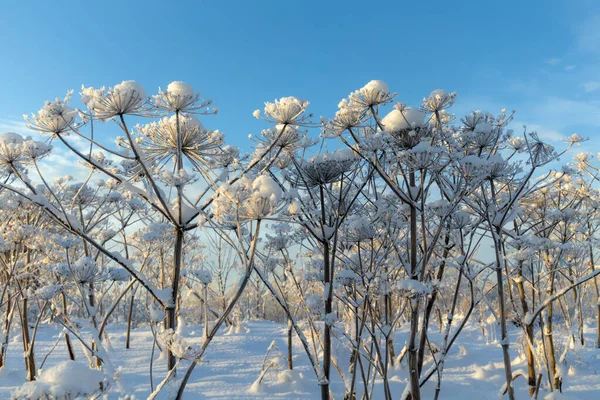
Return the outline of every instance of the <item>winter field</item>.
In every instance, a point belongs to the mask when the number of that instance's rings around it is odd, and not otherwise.
[[[225,331],[214,340],[210,354],[197,369],[184,398],[199,399],[313,399],[321,395],[300,344],[294,343],[294,370],[288,370],[283,354],[286,344],[286,326],[277,323],[252,320],[240,327],[237,332]],[[502,399],[499,388],[503,385],[503,361],[498,339],[498,328],[493,324],[486,324],[486,337],[479,325],[471,324],[457,342],[457,346],[448,356],[440,399]],[[131,349],[125,349],[125,326],[118,325],[109,329],[111,359],[116,367],[122,367],[120,378],[125,393],[130,393],[138,399],[145,399],[150,393],[149,371],[152,337],[148,329],[133,329]],[[539,399],[567,399],[596,400],[600,391],[600,349],[590,345],[571,350],[561,366],[564,370],[563,394],[551,394],[546,388],[540,392]],[[0,374],[0,398],[7,399],[22,385],[26,377],[22,367],[23,359],[19,349],[22,345],[17,335],[12,341],[6,366]],[[403,361],[389,372],[393,398],[399,398],[408,383],[407,364]],[[42,326],[37,344],[39,354],[45,356],[58,338],[59,330],[51,326]],[[73,372],[71,376],[51,375],[49,382],[64,381],[67,386],[95,388],[97,383],[93,378],[85,383],[85,376]],[[274,352],[273,358],[280,358],[260,384],[255,384],[261,374],[261,369],[267,350],[274,340],[279,351]],[[49,371],[68,357],[65,346],[61,343],[48,358],[44,369]],[[511,352],[512,362],[516,373],[524,373],[527,364],[517,350]],[[154,378],[158,381],[166,372],[164,358],[156,353]],[[344,386],[338,375],[332,379],[332,398],[343,398]],[[521,377],[515,381],[515,393],[518,398],[529,398],[525,379]],[[426,400],[434,396],[434,381],[423,386],[422,395]],[[202,330],[202,326],[194,325],[186,328],[190,338],[197,337]],[[77,350],[78,369],[87,370],[87,362],[81,351]],[[398,329],[397,340],[400,344],[407,339],[407,329]],[[593,343],[593,330],[586,324],[585,337]],[[515,343],[519,341],[519,330],[512,328],[510,337]],[[373,399],[384,398],[383,394],[375,390]],[[343,358],[345,349],[337,349],[335,353]],[[439,334],[433,333],[431,339],[437,341],[442,338]],[[167,398],[166,393],[158,398]],[[108,398],[118,398],[109,394]]]
[[[576,151],[587,139],[574,132],[554,147],[525,126],[513,127],[514,113],[505,109],[453,115],[457,94],[438,89],[425,96],[420,104],[408,106],[381,80],[371,80],[340,101],[333,116],[315,117],[308,101],[289,96],[268,103],[251,114],[265,127],[239,146],[227,144],[224,133],[204,126],[219,109],[186,82],[174,81],[150,96],[139,82],[129,80],[108,88],[85,87],[43,104],[37,112],[25,117],[26,131],[0,133],[0,398],[13,400],[253,398],[400,400],[484,398],[595,399],[600,395],[600,274],[598,246],[600,238],[600,162],[596,155]],[[79,176],[50,176],[57,153]]]

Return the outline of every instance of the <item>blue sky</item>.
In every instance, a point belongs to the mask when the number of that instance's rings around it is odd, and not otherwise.
[[[263,106],[264,101],[291,95],[312,101],[310,110],[317,115],[332,116],[340,99],[372,79],[385,80],[403,103],[416,104],[433,89],[441,88],[459,93],[454,111],[458,116],[477,108],[496,113],[502,108],[517,109],[515,131],[525,122],[552,141],[575,132],[591,138],[586,149],[600,149],[597,131],[600,127],[600,1],[481,1],[370,1],[143,1],[55,1],[4,1],[0,3],[0,41],[1,57],[0,131],[19,129],[23,114],[38,110],[44,100],[64,96],[66,90],[89,86],[112,86],[124,80],[134,79],[141,83],[149,94],[175,80],[184,80],[216,103],[221,113],[203,120],[206,126],[226,132],[229,142],[244,146],[248,133],[258,133],[265,124],[252,118],[252,111]]]

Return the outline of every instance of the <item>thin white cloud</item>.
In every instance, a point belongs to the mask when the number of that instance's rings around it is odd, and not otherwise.
[[[561,97],[552,96],[535,103],[533,108],[534,116],[544,120],[546,125],[554,127],[559,130],[573,125],[591,127],[596,128],[600,127],[600,102],[596,101],[574,100]]]
[[[546,61],[547,64],[550,65],[555,66],[561,63],[561,58],[555,57],[554,57],[547,60]]]
[[[596,53],[600,53],[600,15],[595,15],[584,21],[578,25],[577,30],[578,35],[577,42],[578,49],[584,52]]]
[[[564,67],[564,70],[567,71],[571,71],[575,70],[576,66],[574,65],[568,65]]]
[[[589,81],[583,83],[583,87],[585,92],[588,93],[600,90],[600,82],[596,81]]]
[[[514,121],[512,124],[513,129],[517,133],[520,127],[526,126],[528,133],[537,132],[539,137],[543,140],[558,142],[563,140],[567,135],[564,134],[556,130],[543,126],[539,124],[528,124],[524,122],[518,121]]]

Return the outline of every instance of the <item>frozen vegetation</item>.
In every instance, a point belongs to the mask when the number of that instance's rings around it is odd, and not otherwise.
[[[597,261],[600,164],[594,155],[572,151],[587,139],[573,133],[558,150],[541,140],[536,132],[511,130],[514,112],[473,112],[460,118],[450,112],[457,95],[436,89],[418,105],[408,106],[384,82],[373,80],[343,99],[332,118],[311,115],[308,101],[292,97],[278,99],[251,113],[266,127],[241,148],[226,144],[225,135],[203,125],[218,109],[185,82],[174,82],[150,97],[136,81],[125,81],[110,88],[83,87],[77,100],[70,90],[65,98],[46,102],[39,111],[25,117],[32,137],[10,132],[0,134],[0,399],[177,399],[186,398],[393,399],[532,398],[555,399],[596,399],[600,390],[600,294]],[[69,176],[51,180],[39,162],[57,147],[74,155],[89,171],[80,182]],[[575,155],[572,162],[561,166],[557,158]]]

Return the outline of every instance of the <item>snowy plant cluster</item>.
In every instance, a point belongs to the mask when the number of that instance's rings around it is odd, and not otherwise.
[[[65,98],[46,102],[38,112],[24,118],[40,140],[9,132],[0,135],[0,372],[17,335],[22,343],[26,382],[12,394],[15,399],[126,398],[128,392],[124,369],[113,363],[112,326],[125,332],[125,350],[135,346],[130,340],[132,329],[148,331],[152,341],[147,367],[150,398],[181,398],[212,350],[214,338],[245,332],[248,320],[263,319],[285,324],[280,342],[272,341],[250,393],[260,393],[268,385],[298,384],[302,380],[318,388],[322,399],[423,399],[422,388],[428,388],[436,399],[444,393],[444,368],[453,362],[450,351],[467,325],[480,326],[483,337],[496,342],[503,358],[503,385],[497,392],[514,400],[516,388],[524,387],[531,397],[562,390],[570,355],[585,346],[600,346],[600,294],[597,269],[600,195],[597,189],[600,169],[596,156],[582,153],[568,166],[557,165],[558,157],[586,140],[574,133],[558,151],[525,128],[518,133],[509,128],[515,113],[502,110],[496,115],[477,110],[459,119],[450,110],[457,95],[437,89],[415,106],[402,103],[383,81],[371,81],[341,101],[332,119],[310,115],[308,101],[289,96],[270,102],[252,114],[266,124],[250,151],[226,144],[223,132],[207,128],[199,119],[219,111],[188,84],[174,81],[151,97],[137,81],[126,81],[109,88],[82,87],[78,101],[70,91]],[[49,181],[39,161],[57,147],[71,152],[88,171],[84,181],[67,176]],[[50,325],[61,329],[51,350],[44,355],[34,347],[39,330]],[[67,348],[68,359],[53,365],[44,365],[57,347]],[[583,334],[587,321],[597,326],[597,341],[588,344]],[[516,349],[525,361],[527,371],[514,369],[510,352]],[[399,369],[406,371],[400,393],[395,386]],[[299,359],[307,365],[302,374],[293,372]],[[186,329],[190,324],[202,324],[202,334]],[[341,394],[330,383],[337,379],[344,383]],[[154,371],[163,362],[166,373]]]

